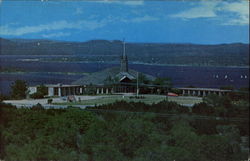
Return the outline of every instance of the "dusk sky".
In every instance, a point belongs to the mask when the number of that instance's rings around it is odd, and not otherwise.
[[[249,2],[245,0],[222,1],[218,0],[210,1],[152,1],[111,1],[107,0],[103,1],[49,1],[45,0],[39,1],[20,1],[0,0],[0,37],[7,38],[45,39],[71,41],[86,41],[95,39],[118,40],[125,38],[127,42],[150,42],[173,43],[217,44],[224,43],[234,43],[236,42],[249,43]]]

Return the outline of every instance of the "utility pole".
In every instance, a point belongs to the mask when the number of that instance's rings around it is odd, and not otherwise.
[[[168,103],[168,85],[166,88],[166,100]]]

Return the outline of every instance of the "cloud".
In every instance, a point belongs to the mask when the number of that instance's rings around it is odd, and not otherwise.
[[[8,25],[0,26],[0,35],[18,36],[27,34],[38,33],[46,31],[50,31],[66,29],[77,29],[90,30],[94,30],[98,28],[100,28],[104,26],[111,21],[109,20],[111,19],[104,19],[99,21],[93,20],[82,20],[74,22],[68,22],[64,20],[60,21],[56,21],[48,24],[44,24],[35,26],[28,26],[16,27],[12,27]]]
[[[98,1],[89,1],[92,2],[102,3],[106,3],[109,4],[107,3],[111,4],[109,3],[118,4],[124,5],[135,6],[144,5],[144,1],[142,0],[133,0],[129,1],[125,0],[102,0]]]
[[[75,15],[79,15],[83,13],[83,12],[82,8],[76,8],[75,12],[74,13]]]
[[[144,5],[144,1],[138,0],[133,0],[135,1],[130,1],[120,2],[126,5],[135,5],[133,6],[140,5]]]
[[[149,21],[156,21],[160,19],[157,17],[155,17],[146,15],[142,17],[136,17],[126,21],[130,22],[134,22],[137,23]]]
[[[68,33],[58,32],[58,33],[44,34],[43,33],[42,37],[47,38],[58,37],[62,37],[69,36],[72,34]]]
[[[222,7],[218,9],[221,11],[230,12],[233,14],[233,18],[229,19],[228,20],[228,21],[223,24],[226,25],[248,25],[249,23],[249,2],[247,1],[238,1],[240,2],[227,3],[229,2],[224,2]]]
[[[11,24],[12,23],[6,25],[0,26],[0,35],[9,36],[19,36],[29,34],[34,34],[44,32],[56,31],[60,30],[69,29],[74,29],[91,31],[96,29],[101,28],[107,25],[115,22],[134,23],[139,23],[149,21],[155,21],[159,20],[159,18],[147,15],[140,17],[129,18],[127,19],[119,17],[109,16],[100,20],[88,19],[90,20],[81,20],[73,22],[69,22],[65,20],[57,21],[52,22],[47,24],[42,24],[34,26],[35,25],[25,26],[21,26],[17,27],[17,25]],[[53,34],[44,34],[43,37],[50,37],[69,36],[66,34],[64,34],[61,32]]]
[[[234,2],[218,0],[214,0],[212,1],[203,1],[199,3],[199,5],[183,11],[175,14],[170,15],[170,17],[175,18],[189,19],[204,18],[215,18],[213,19],[219,21],[221,25],[248,25],[249,23],[249,2],[246,0],[242,0]]]
[[[200,5],[196,7],[191,8],[185,11],[179,12],[180,13],[169,15],[172,17],[187,19],[200,18],[216,17],[217,16],[215,10],[215,6],[217,5],[218,1],[212,1],[210,2],[204,2],[200,3]]]

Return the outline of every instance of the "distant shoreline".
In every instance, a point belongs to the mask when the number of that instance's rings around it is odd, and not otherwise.
[[[197,65],[186,65],[182,64],[184,65],[178,64],[159,64],[145,63],[135,62],[130,64],[146,65],[159,66],[170,66],[175,67],[173,66],[182,67],[218,67],[233,68],[250,68],[250,66],[211,66]]]
[[[139,65],[157,66],[161,66],[178,67],[211,67],[232,68],[250,68],[250,64],[249,66],[225,66],[213,65],[215,66],[209,65],[197,65],[179,64],[163,64],[147,63],[136,61],[129,61],[132,62],[128,64]],[[119,62],[109,61],[75,61],[65,60],[67,61],[55,60],[48,61],[46,60],[40,60],[36,58],[34,58],[34,61],[32,58],[28,60],[24,59],[23,61],[21,59],[17,61],[23,62],[50,62],[67,63],[93,63],[106,64],[110,64],[119,65]],[[9,57],[20,56],[24,57],[27,56],[27,57],[34,56],[39,56],[43,57],[50,56],[52,55],[0,55],[0,59],[1,61],[1,56],[11,56]],[[65,56],[65,57],[69,56],[70,58],[70,55],[53,55],[56,57],[61,56]]]

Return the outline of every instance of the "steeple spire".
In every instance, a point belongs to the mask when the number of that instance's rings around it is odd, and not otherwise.
[[[126,51],[125,44],[125,39],[123,39],[123,58],[127,57],[126,56],[126,52],[125,54]]]
[[[123,72],[128,72],[128,60],[126,54],[126,53],[125,38],[124,40],[123,38],[123,53],[121,57],[121,64],[120,71]]]

